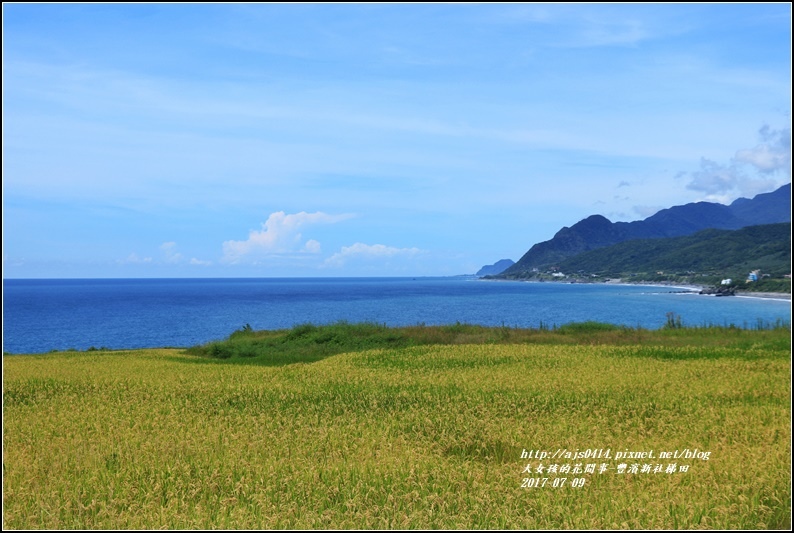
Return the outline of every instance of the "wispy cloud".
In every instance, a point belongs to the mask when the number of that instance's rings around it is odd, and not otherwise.
[[[418,248],[414,247],[410,248],[400,248],[388,246],[381,244],[368,245],[359,242],[349,246],[342,247],[340,251],[334,254],[325,261],[325,266],[338,267],[344,266],[349,261],[355,259],[364,259],[368,260],[379,259],[388,259],[398,257],[413,257],[423,252]]]
[[[212,261],[198,259],[194,257],[187,261],[183,254],[177,251],[177,243],[173,241],[164,242],[159,246],[160,254],[158,259],[149,256],[141,257],[137,253],[133,252],[123,259],[116,260],[115,263],[119,265],[149,265],[153,266],[172,265],[184,265],[185,263],[195,266],[209,266],[214,265]]]
[[[116,261],[117,264],[149,264],[153,261],[152,257],[141,257],[137,254],[133,252],[129,254],[126,258],[117,260]]]
[[[705,193],[707,200],[723,203],[727,203],[739,197],[751,197],[761,193],[768,192],[780,185],[773,175],[779,172],[786,173],[786,181],[790,180],[791,149],[790,142],[790,129],[773,130],[767,124],[758,131],[763,142],[752,149],[738,150],[734,158],[728,164],[722,164],[706,158],[701,158],[700,169],[689,174],[691,179],[687,186],[688,189]],[[748,171],[756,170],[761,175],[749,175]]]
[[[159,246],[162,253],[164,262],[172,264],[181,262],[183,258],[182,254],[176,251],[176,243],[172,241],[168,242],[165,242]]]
[[[760,172],[767,174],[779,171],[787,172],[790,178],[791,166],[791,128],[775,130],[766,125],[760,129],[759,134],[763,142],[752,149],[736,151],[735,161],[752,165]]]
[[[691,180],[687,186],[689,189],[706,193],[707,195],[712,196],[723,194],[736,188],[740,181],[745,179],[737,165],[723,165],[711,160],[705,158],[701,158],[700,165],[700,169],[691,173]]]
[[[659,22],[660,13],[657,9],[653,15],[649,15],[647,8],[643,10],[623,9],[615,10],[603,5],[590,10],[587,5],[578,5],[574,7],[563,5],[522,5],[507,7],[489,20],[496,22],[515,24],[530,24],[549,28],[548,32],[535,32],[534,43],[544,46],[563,48],[588,48],[614,46],[633,46],[643,41],[682,30]]]
[[[304,240],[301,230],[308,226],[323,224],[332,224],[346,220],[354,216],[350,214],[333,215],[321,212],[310,213],[304,212],[290,214],[280,211],[271,214],[263,224],[261,230],[251,230],[246,240],[231,240],[223,242],[223,253],[222,262],[234,264],[247,260],[252,260],[270,255],[300,253],[317,254],[321,252],[321,244],[314,239]]]
[[[643,21],[636,19],[631,19],[608,21],[591,19],[581,29],[577,38],[568,44],[573,47],[588,47],[634,45],[653,36]]]

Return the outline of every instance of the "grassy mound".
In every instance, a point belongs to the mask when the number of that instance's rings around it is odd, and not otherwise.
[[[396,349],[414,346],[480,344],[499,345],[522,344],[569,345],[630,345],[637,344],[666,346],[691,345],[733,347],[741,349],[760,343],[770,348],[782,349],[788,341],[788,326],[780,324],[758,324],[752,336],[748,330],[732,327],[683,327],[680,317],[668,317],[668,324],[660,330],[632,328],[597,322],[570,323],[559,327],[520,328],[483,326],[459,323],[443,326],[428,326],[390,327],[374,323],[349,323],[344,321],[326,325],[303,324],[287,330],[272,330],[255,331],[247,325],[231,334],[227,339],[189,348],[186,353],[212,359],[244,364],[276,365],[318,361],[335,354],[378,349]]]

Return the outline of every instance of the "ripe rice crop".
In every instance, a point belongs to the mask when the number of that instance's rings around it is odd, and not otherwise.
[[[269,361],[217,359],[173,349],[4,356],[3,395],[3,529],[302,529],[438,528],[443,529],[633,528],[788,529],[791,511],[790,332],[744,331],[728,343],[726,337],[684,329],[667,338],[664,331],[642,342],[419,344],[379,348],[366,346],[292,363],[286,356]],[[679,458],[660,458],[668,450]],[[572,473],[559,472],[567,463]]]

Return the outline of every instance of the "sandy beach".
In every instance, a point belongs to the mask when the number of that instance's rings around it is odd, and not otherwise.
[[[741,297],[746,297],[761,298],[770,299],[791,300],[791,294],[787,293],[763,292],[748,292],[742,291],[736,293],[736,296]]]
[[[791,300],[791,293],[769,292],[758,292],[737,290],[735,296],[740,297],[761,298],[765,299],[786,300]],[[699,291],[710,287],[705,286],[686,284],[681,284],[658,282],[648,284],[655,286],[694,291]],[[638,284],[642,285],[645,283],[639,282]]]

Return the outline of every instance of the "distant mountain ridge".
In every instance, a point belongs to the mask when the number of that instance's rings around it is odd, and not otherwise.
[[[705,202],[691,203],[662,210],[644,220],[631,222],[612,222],[600,215],[592,215],[569,227],[564,227],[550,240],[535,244],[512,266],[500,275],[511,278],[536,269],[552,266],[581,253],[631,240],[687,236],[705,229],[733,230],[755,225],[791,222],[791,183],[772,192],[756,195],[753,199],[739,198],[730,205]]]
[[[505,271],[505,270],[516,263],[510,259],[502,259],[491,265],[484,266],[474,275],[479,276],[485,276],[489,275],[491,276],[500,274]]]

